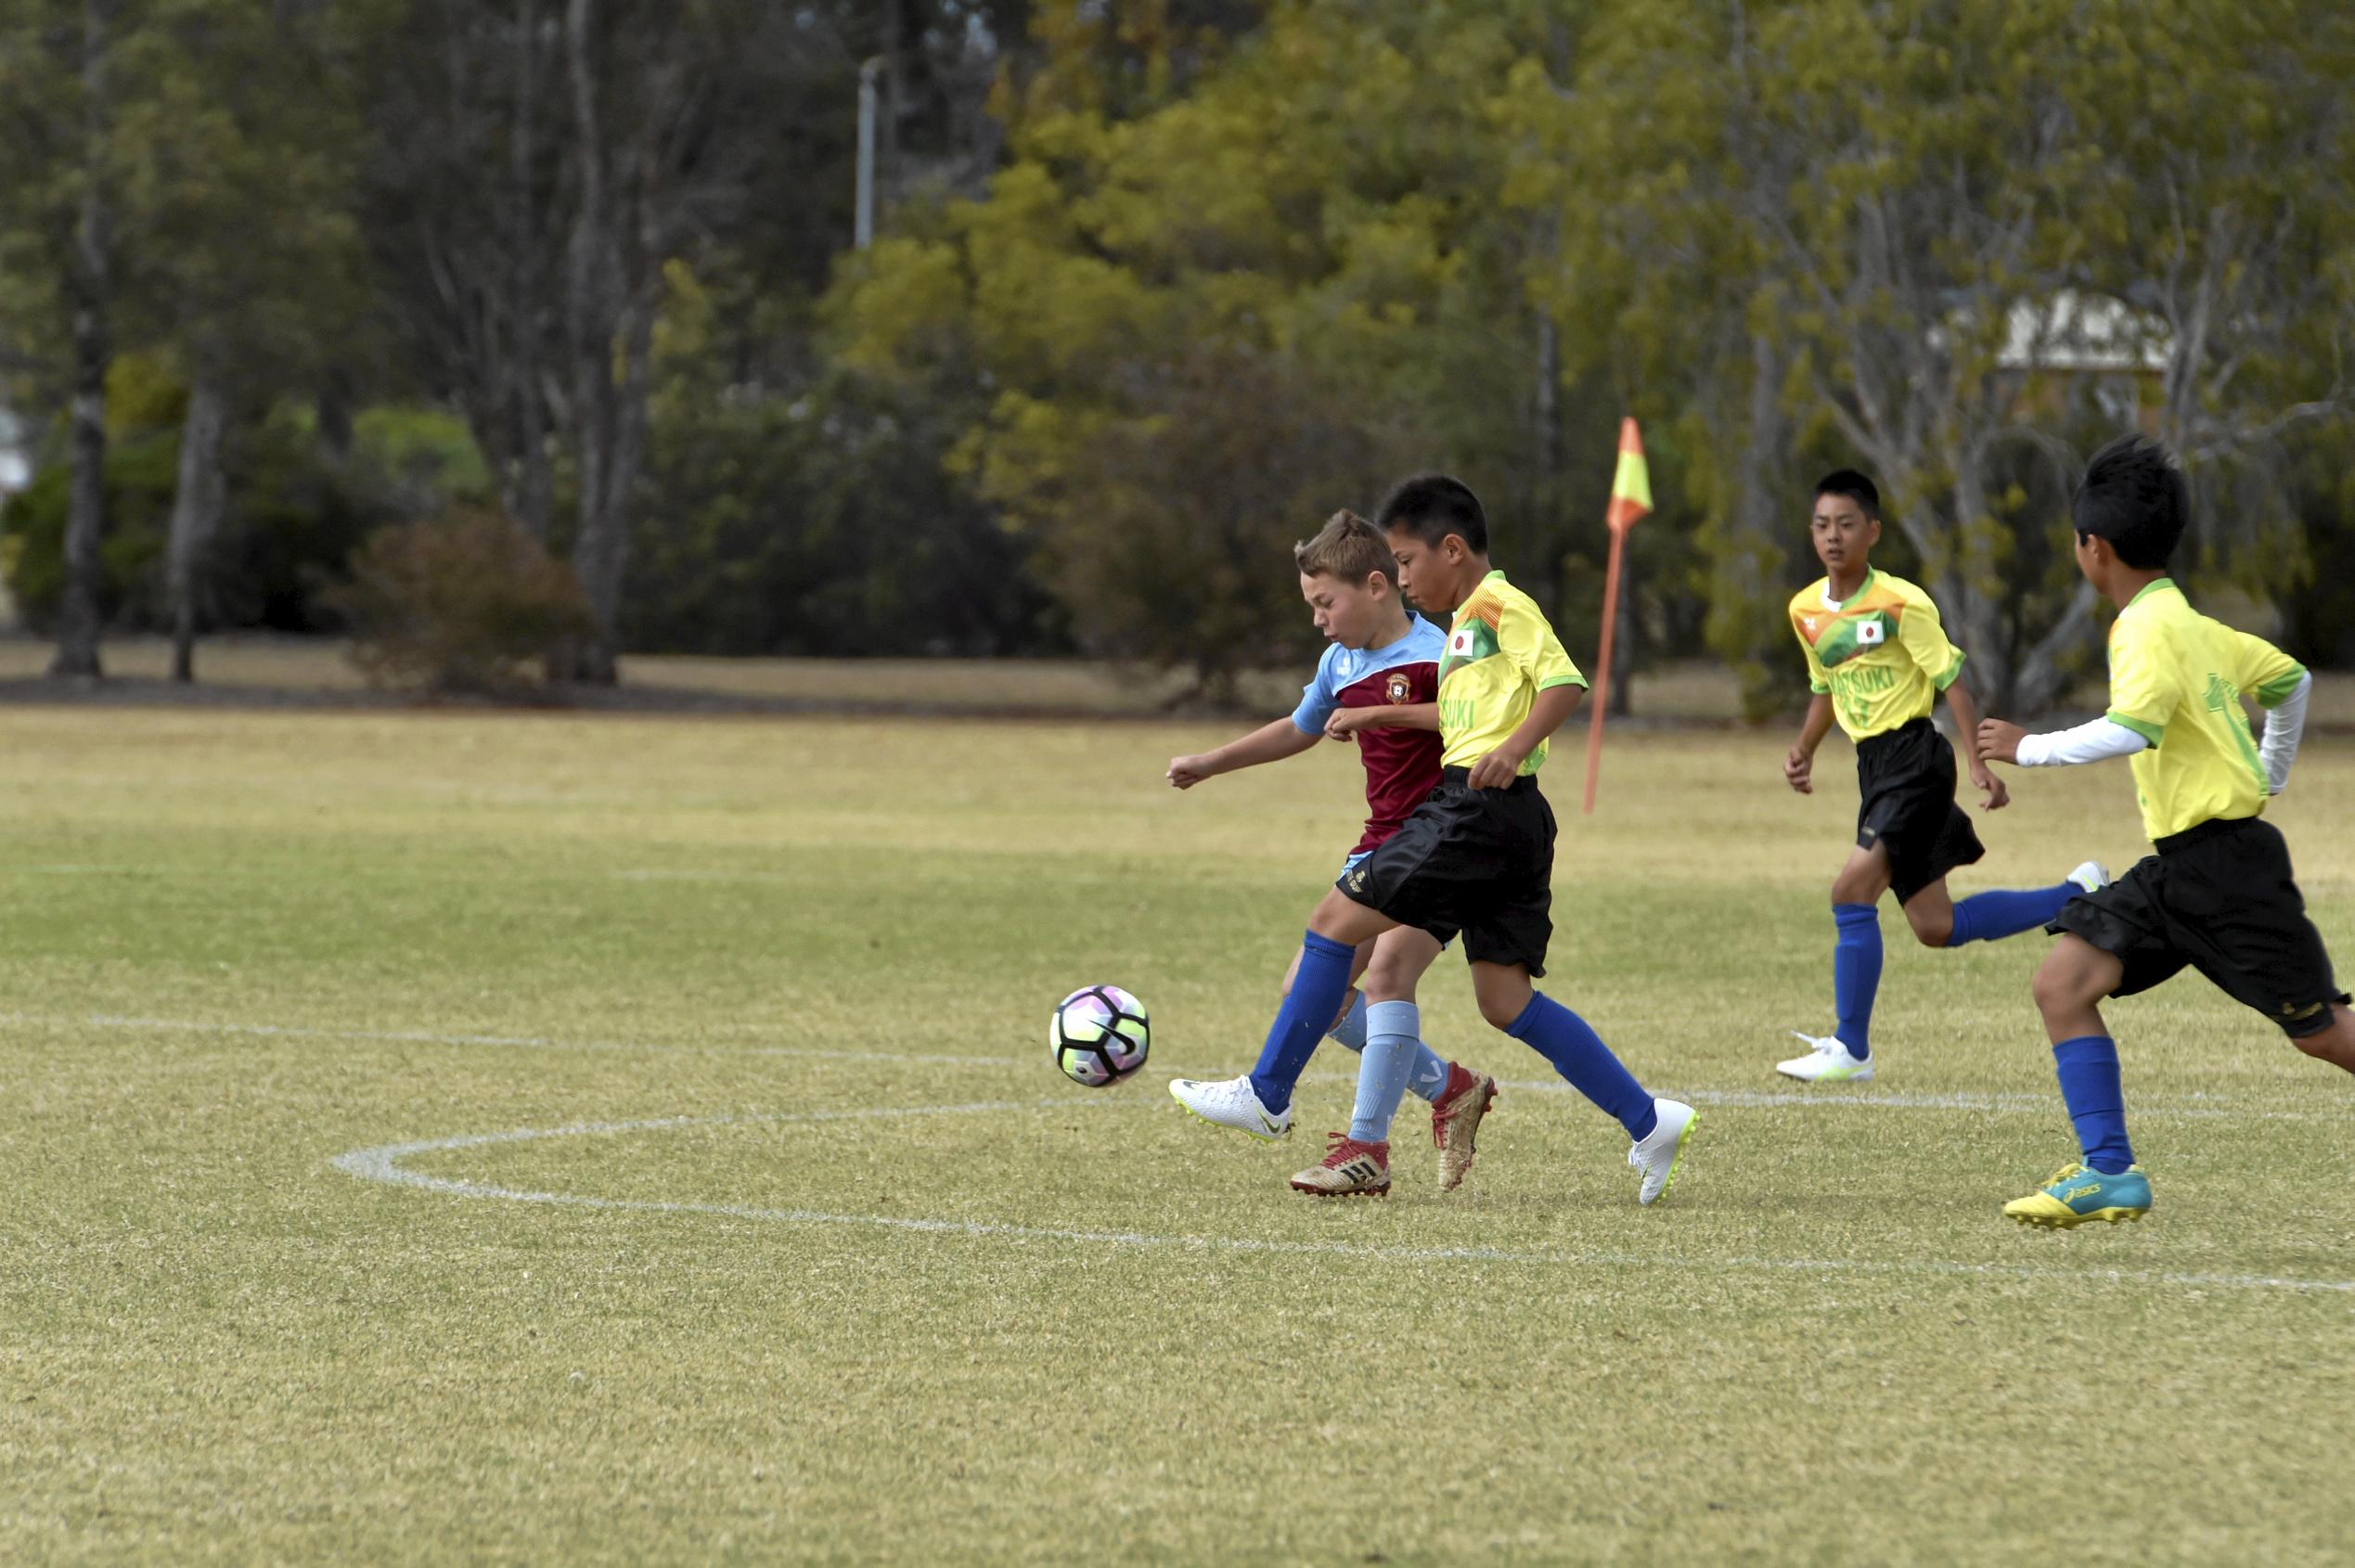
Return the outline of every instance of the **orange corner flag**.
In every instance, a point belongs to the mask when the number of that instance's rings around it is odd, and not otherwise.
[[[1614,634],[1618,614],[1623,551],[1627,531],[1641,517],[1652,512],[1653,504],[1647,465],[1635,418],[1623,417],[1617,464],[1606,517],[1609,538],[1601,641],[1591,700],[1583,811],[1591,816],[1595,805],[1602,733],[1614,652]]]
[[[1625,417],[1622,424],[1616,469],[1606,521],[1613,532],[1621,533],[1654,508],[1647,465],[1636,420],[1631,417]]]

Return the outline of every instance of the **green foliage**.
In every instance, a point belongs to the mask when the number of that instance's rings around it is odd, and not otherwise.
[[[309,418],[283,405],[240,426],[225,452],[227,512],[199,577],[207,586],[207,620],[213,625],[301,632],[331,628],[337,619],[321,597],[364,536],[395,518],[480,496],[480,463],[454,446],[464,434],[446,415],[386,409],[362,421],[353,459],[341,463],[322,455]],[[171,626],[163,563],[181,442],[176,418],[186,390],[126,356],[110,382],[109,420],[116,428],[106,469],[109,529],[102,546],[102,610],[110,624],[126,631],[161,631]],[[0,509],[9,588],[29,624],[43,631],[51,625],[63,585],[62,545],[68,512],[68,469],[55,460],[37,469],[29,486]]]
[[[524,666],[568,639],[589,636],[594,624],[586,598],[571,570],[501,514],[463,508],[432,520],[380,530],[352,558],[350,581],[328,591],[328,601],[348,620],[353,632],[352,658],[372,684],[423,693],[508,692],[530,685]]]

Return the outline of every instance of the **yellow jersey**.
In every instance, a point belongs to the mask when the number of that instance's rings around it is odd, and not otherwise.
[[[1821,578],[1792,598],[1788,607],[1791,624],[1806,656],[1811,692],[1831,695],[1836,720],[1853,741],[1888,732],[1930,713],[1936,700],[1958,676],[1965,656],[1946,638],[1936,605],[1923,589],[1902,579],[1869,569],[1861,585],[1844,601],[1831,598],[1828,577]]]
[[[2306,672],[2303,666],[2262,639],[2195,612],[2173,580],[2162,578],[2145,586],[2118,614],[2109,633],[2110,721],[2140,734],[2150,745],[2130,758],[2145,829],[2154,841],[2184,831],[2207,820],[2249,818],[2261,814],[2271,783],[2239,700],[2246,693],[2269,709],[2292,693]]]
[[[1564,651],[1551,625],[1531,598],[1507,582],[1502,572],[1492,570],[1457,610],[1438,669],[1438,700],[1444,766],[1470,766],[1502,744],[1526,719],[1538,692],[1559,686],[1589,684]],[[1519,775],[1535,775],[1549,750],[1542,740],[1520,765]]]

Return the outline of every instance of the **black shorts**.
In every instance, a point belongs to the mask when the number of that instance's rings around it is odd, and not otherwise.
[[[2332,1026],[2332,1002],[2348,1003],[2349,996],[2337,988],[2322,938],[2305,913],[2283,836],[2261,819],[2211,820],[2158,842],[2159,853],[2143,859],[2114,884],[2070,900],[2046,930],[2074,934],[2121,959],[2125,973],[2112,996],[2130,996],[2157,985],[2189,965],[2241,1003],[2270,1017],[2293,1037],[2315,1034]]]
[[[1426,930],[1445,944],[1461,932],[1468,961],[1524,966],[1532,976],[1542,976],[1551,933],[1551,871],[1557,824],[1533,776],[1518,778],[1508,789],[1473,790],[1464,781],[1468,770],[1454,766],[1395,833],[1335,883],[1348,897],[1406,925]]]
[[[1966,813],[1956,803],[1957,773],[1953,750],[1927,717],[1857,743],[1860,803],[1857,842],[1861,849],[1883,843],[1888,855],[1892,886],[1901,905],[1957,867],[1976,863],[1986,853]]]

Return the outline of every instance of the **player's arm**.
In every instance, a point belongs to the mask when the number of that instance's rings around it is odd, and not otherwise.
[[[1357,731],[1372,728],[1399,727],[1438,732],[1440,726],[1436,702],[1337,709],[1327,722],[1324,732],[1328,739],[1345,741]]]
[[[1568,720],[1586,693],[1584,685],[1567,681],[1540,689],[1534,698],[1528,716],[1499,746],[1478,760],[1469,773],[1467,783],[1473,789],[1510,787],[1528,755]]]
[[[2021,766],[2073,765],[2134,754],[2153,743],[2146,735],[2105,716],[2069,730],[2032,735],[2021,726],[1988,716],[1977,725],[1979,752],[1983,760],[2010,762]]]
[[[1216,776],[1294,756],[1312,749],[1321,737],[1321,731],[1304,731],[1289,717],[1273,722],[1207,752],[1172,758],[1166,775],[1173,787],[1183,790]]]
[[[2313,678],[2303,665],[2261,638],[2246,633],[2237,635],[2238,669],[2233,673],[2242,690],[2255,699],[2266,714],[2258,752],[2268,777],[2269,793],[2279,794],[2284,790],[2302,739]]]
[[[1993,774],[1984,759],[1979,736],[1981,719],[1974,698],[1961,679],[1949,682],[1944,694],[1955,725],[1957,741],[1963,752],[1972,783],[1982,791],[1982,808],[1992,812],[2008,804],[2008,788]]]
[[[1812,793],[1811,770],[1816,752],[1833,726],[1834,716],[1832,698],[1826,690],[1817,690],[1812,696],[1805,715],[1799,736],[1785,758],[1783,770],[1786,780],[1797,793]]]

